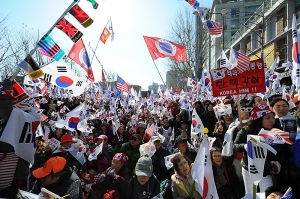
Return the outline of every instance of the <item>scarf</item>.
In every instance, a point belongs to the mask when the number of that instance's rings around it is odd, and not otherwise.
[[[220,165],[222,166],[218,166],[215,164],[213,164],[215,168],[215,172],[214,173],[216,188],[218,189],[225,185],[227,182],[225,175],[225,172],[226,166],[224,162]]]

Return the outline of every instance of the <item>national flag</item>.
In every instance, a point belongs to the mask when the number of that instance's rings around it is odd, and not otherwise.
[[[286,194],[279,199],[292,199],[292,191],[291,191],[287,194]]]
[[[248,69],[250,62],[250,58],[247,56],[241,53],[236,51],[233,49],[231,49],[230,53],[229,64],[231,65],[231,69],[233,69],[235,66],[239,72],[242,73],[246,70]]]
[[[167,40],[155,37],[151,37],[143,36],[151,56],[153,60],[156,60],[158,58],[163,58],[168,57],[176,61],[186,61],[186,47],[183,45],[178,44]]]
[[[69,13],[75,18],[76,18],[81,25],[86,28],[86,27],[90,26],[93,22],[93,19],[92,19],[82,10],[78,4],[74,5],[70,10]]]
[[[222,50],[220,58],[220,67],[228,67],[228,59],[224,51],[225,50]],[[231,69],[230,67],[229,69]]]
[[[52,59],[52,58],[46,51],[41,48],[38,48],[38,50],[40,54]]]
[[[164,157],[165,163],[165,165],[168,171],[170,169],[173,167],[173,160],[175,156],[176,155],[181,153],[174,153],[176,154],[172,154]]]
[[[97,155],[102,152],[103,146],[103,142],[99,145],[93,150],[91,152],[89,155],[88,159],[89,161],[96,160],[97,160]]]
[[[83,33],[81,32],[67,20],[63,17],[56,25],[55,27],[61,30],[62,31],[75,43],[83,36]]]
[[[276,57],[273,63],[269,68],[265,74],[265,79],[268,80],[269,80],[274,73],[275,70],[279,63],[279,56],[276,56]]]
[[[100,40],[105,44],[109,36],[111,36],[111,41],[113,41],[114,40],[116,35],[115,34],[114,28],[113,27],[111,18],[109,18],[109,19],[100,36]]]
[[[188,77],[187,82],[187,86],[193,87],[196,86],[197,82],[192,78]]]
[[[199,17],[203,20],[207,19],[207,15],[209,10],[209,8],[203,7],[199,7],[198,9],[198,13]]]
[[[204,127],[204,126],[198,114],[197,113],[195,108],[194,108],[192,113],[192,117],[191,132],[191,138],[198,135],[200,133],[202,135]]]
[[[184,1],[188,2],[188,4],[192,6],[194,9],[198,9],[200,4],[199,3],[197,0],[186,0]]]
[[[102,82],[107,83],[107,80],[106,80],[104,68],[102,68]]]
[[[174,128],[173,128],[169,136],[170,136],[170,141],[174,141],[175,137],[175,135]]]
[[[92,69],[89,57],[85,47],[84,43],[82,39],[81,39],[76,43],[74,44],[69,53],[68,56],[70,58],[74,61],[79,65],[87,72],[88,78],[91,82],[94,82],[95,80]]]
[[[49,35],[44,35],[38,43],[37,45],[42,49],[54,59],[57,61],[64,57],[65,53],[55,42]]]
[[[263,174],[265,162],[267,155],[267,149],[259,145],[258,144],[257,140],[251,137],[251,135],[248,135],[247,138],[247,145],[248,165],[248,169],[250,177],[253,183],[256,185],[260,182],[263,176]]]
[[[270,130],[270,131],[262,129],[261,130],[258,135],[263,137],[266,141],[267,143],[274,144],[283,144],[287,143],[288,144],[293,145],[293,142],[288,138],[290,137],[288,132],[283,131],[279,129],[274,128]]]
[[[199,192],[203,199],[209,199],[213,198],[215,199],[219,199],[214,179],[212,168],[212,164],[210,156],[209,145],[208,137],[204,136],[199,150],[198,151],[194,164],[191,171],[191,174],[193,178],[196,182],[196,186],[198,186]]]
[[[217,22],[211,21],[212,20],[207,20],[206,22],[206,26],[208,30],[208,33],[212,36],[221,36],[222,34],[223,29],[223,25]]]
[[[129,87],[125,81],[119,76],[117,76],[117,89],[118,89],[124,92],[129,93]]]
[[[205,67],[204,69],[203,67],[201,81],[202,87],[202,91],[207,90],[211,90],[211,79],[210,74]]]
[[[38,70],[40,69],[39,67],[29,54],[28,54],[24,60],[19,63],[19,67],[27,73],[28,73],[28,74]]]
[[[299,53],[300,47],[300,36],[298,32],[297,25],[296,15],[294,13],[292,23],[292,33],[293,45],[292,50],[293,68],[291,77],[292,81],[292,83],[297,87],[294,89],[298,90],[300,85],[300,51]]]

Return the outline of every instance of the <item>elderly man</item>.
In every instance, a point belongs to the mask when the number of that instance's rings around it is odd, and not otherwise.
[[[55,194],[61,197],[66,196],[71,199],[79,199],[83,198],[81,187],[81,182],[76,173],[71,170],[67,165],[67,160],[62,157],[57,156],[47,160],[43,167],[37,169],[32,172],[32,174],[37,180],[34,185],[31,192],[38,194],[41,192],[42,187]]]

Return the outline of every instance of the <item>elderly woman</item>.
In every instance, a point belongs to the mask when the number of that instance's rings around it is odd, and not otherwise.
[[[219,198],[222,199],[238,199],[243,197],[244,195],[242,188],[239,184],[238,180],[235,174],[235,172],[231,172],[231,170],[226,164],[221,155],[221,149],[217,147],[213,147],[210,151],[212,161],[212,165],[214,177],[215,182]]]
[[[174,156],[173,163],[175,174],[172,175],[171,180],[172,182],[171,187],[174,199],[185,199],[189,198],[200,199],[202,198],[199,192],[197,183],[192,179],[191,172],[192,166],[191,162],[185,155],[181,154],[178,154]]]

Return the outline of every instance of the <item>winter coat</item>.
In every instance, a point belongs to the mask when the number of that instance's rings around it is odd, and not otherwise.
[[[288,154],[288,148],[287,144],[271,144],[271,146],[278,152],[275,156],[272,152],[268,151],[264,168],[263,176],[265,176],[270,175],[271,169],[270,162],[273,161],[278,161],[281,165],[283,167],[287,158],[289,158],[285,155]],[[234,150],[236,150],[240,152],[243,152],[243,168],[248,169],[248,156],[244,146],[247,142],[247,135],[256,135],[259,133],[253,133],[249,132],[248,128],[242,128],[238,133],[234,142]],[[283,173],[283,168],[282,168],[280,173]]]
[[[122,144],[120,148],[116,147],[114,151],[116,153],[125,153],[128,157],[128,161],[127,159],[126,164],[129,170],[132,171],[133,171],[138,160],[140,156],[139,145],[137,148],[133,149],[130,143],[131,142],[127,142],[127,143]]]
[[[32,189],[31,192],[35,194],[39,194],[41,190],[42,187],[43,187],[59,196],[66,196],[64,195],[71,194],[66,198],[71,199],[82,199],[83,197],[81,187],[81,182],[79,178],[75,172],[72,172],[70,168],[66,167],[65,170],[66,170],[66,174],[62,175],[58,181],[53,184],[45,186],[42,186],[41,181],[40,183],[40,179],[37,180]]]
[[[146,184],[142,185],[140,185],[138,181],[136,176],[134,175],[131,179],[128,184],[127,194],[126,199],[151,199],[155,196],[157,196],[160,192],[160,184],[157,178],[153,175],[151,176]]]
[[[165,162],[164,157],[170,155],[169,151],[166,150],[160,147],[154,154],[151,158],[152,158],[153,164],[153,172],[160,182],[166,179],[170,179],[170,170],[167,170],[166,165],[165,167]]]
[[[97,159],[88,162],[88,167],[90,167],[94,169],[97,173],[101,173],[105,172],[108,167],[110,167],[114,153],[113,150],[112,146],[108,144],[103,148],[101,153],[97,155]]]
[[[176,173],[171,176],[171,187],[173,195],[173,199],[189,199],[194,181],[191,175],[191,172],[186,178],[182,178],[179,174]],[[197,183],[195,181],[195,187],[193,193],[193,197],[191,198],[198,199],[202,199],[202,196],[200,195]]]

